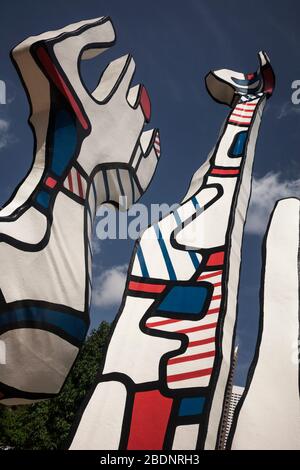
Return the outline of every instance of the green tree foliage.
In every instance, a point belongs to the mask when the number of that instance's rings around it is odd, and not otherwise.
[[[97,330],[93,330],[88,337],[68,378],[61,392],[57,398],[50,400],[39,402],[32,405],[13,407],[0,406],[0,447],[11,447],[15,449],[62,449],[68,435],[76,413],[83,399],[90,387],[93,383],[100,364],[102,360],[108,338],[110,327],[108,323],[102,322]]]

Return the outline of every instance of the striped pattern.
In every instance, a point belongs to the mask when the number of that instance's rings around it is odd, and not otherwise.
[[[63,185],[66,189],[82,199],[85,199],[86,192],[87,186],[86,180],[84,179],[76,168],[72,167],[63,184]]]
[[[160,147],[160,141],[159,132],[157,132],[154,140],[154,147],[157,157],[160,157],[160,152],[161,154]]]
[[[139,199],[141,194],[130,172],[126,169],[104,169],[95,175],[95,183],[99,192],[99,201],[113,201],[118,204],[124,209],[128,209],[130,205],[134,204]]]
[[[185,211],[184,215],[177,210],[170,214],[169,218],[164,219],[158,223],[153,225],[147,229],[147,236],[142,237],[138,247],[132,273],[133,275],[154,278],[158,277],[168,280],[189,280],[199,267],[202,257],[200,254],[188,249],[184,250],[175,250],[170,241],[170,236],[172,232],[183,227],[185,222],[190,219],[193,215],[198,215],[203,211],[203,207],[201,207],[197,197],[194,197],[184,205]]]
[[[254,100],[256,101],[239,102],[233,110],[229,118],[229,123],[241,126],[249,127],[250,126],[253,115],[258,102],[258,100]]]
[[[222,295],[221,291],[222,285],[222,270],[217,270],[212,272],[205,272],[197,279],[200,281],[204,280],[211,283],[214,287],[212,299],[205,317],[198,321],[184,320],[160,317],[152,317],[146,324],[147,327],[163,331],[183,333],[188,336],[189,342],[187,349],[183,354],[173,357],[168,361],[167,370],[167,378],[168,386],[173,389],[195,387],[208,387],[213,367],[215,355],[215,334],[219,316]]]

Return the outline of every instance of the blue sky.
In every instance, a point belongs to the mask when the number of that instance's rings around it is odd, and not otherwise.
[[[130,51],[137,64],[135,83],[143,82],[149,91],[153,109],[150,127],[159,127],[161,132],[162,154],[161,161],[151,186],[142,201],[146,204],[166,202],[170,204],[180,201],[186,190],[191,176],[203,162],[216,141],[220,126],[229,109],[212,101],[205,90],[204,77],[210,69],[232,68],[238,71],[251,72],[257,69],[257,51],[263,49],[268,52],[276,74],[277,84],[274,95],[268,103],[258,140],[254,167],[255,187],[244,246],[239,308],[238,339],[240,349],[236,383],[243,384],[255,344],[258,315],[258,294],[260,278],[262,233],[273,205],[278,198],[292,194],[298,195],[300,188],[299,132],[300,120],[300,107],[291,103],[291,83],[300,77],[300,33],[299,24],[300,4],[296,1],[274,2],[270,0],[254,1],[249,4],[233,0],[172,0],[139,0],[98,0],[70,1],[52,0],[48,2],[13,1],[1,3],[1,18],[0,79],[6,81],[8,103],[0,106],[0,152],[1,172],[0,205],[6,200],[31,163],[33,139],[27,121],[29,110],[25,94],[8,55],[11,48],[29,35],[61,27],[73,22],[105,15],[111,16],[117,32],[117,44],[99,58],[84,65],[83,74],[90,87],[97,83],[100,72],[109,61]],[[92,309],[92,327],[102,320],[111,321],[117,313],[119,296],[127,265],[130,259],[133,242],[126,240],[113,240],[97,243],[94,263],[95,287],[94,305]],[[108,296],[102,293],[104,288],[113,290],[114,295]]]

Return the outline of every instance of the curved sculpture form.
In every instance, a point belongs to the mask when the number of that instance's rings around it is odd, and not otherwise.
[[[126,288],[118,318],[108,348],[103,368],[78,417],[71,440],[71,449],[197,449],[217,447],[218,433],[234,344],[234,336],[242,234],[251,185],[251,174],[255,145],[263,108],[274,87],[274,75],[266,54],[260,52],[260,69],[252,74],[242,74],[225,69],[207,74],[206,81],[208,91],[216,101],[229,105],[231,109],[223,127],[217,144],[207,160],[194,175],[187,193],[179,208],[146,230],[135,247],[129,270]]]
[[[245,391],[236,411],[231,435],[229,439],[232,443],[232,449],[295,450],[300,449],[299,353],[299,245],[300,201],[296,197],[279,201],[276,205],[270,221],[263,249],[263,273],[261,289],[261,297],[262,305],[260,327],[255,357],[251,366]]]
[[[0,339],[6,346],[7,365],[0,365],[0,396],[2,403],[15,404],[53,396],[59,392],[83,342],[89,325],[89,309],[91,293],[91,262],[92,258],[91,239],[96,206],[109,202],[118,207],[120,196],[126,196],[129,205],[138,200],[150,182],[159,159],[159,136],[157,130],[143,132],[144,124],[150,121],[151,105],[145,86],[129,87],[136,67],[130,54],[111,62],[101,75],[98,85],[91,94],[81,77],[80,66],[82,60],[91,58],[104,51],[115,43],[115,32],[111,21],[107,16],[74,24],[57,31],[48,32],[25,40],[12,51],[12,58],[27,92],[31,107],[30,124],[35,138],[34,159],[31,169],[0,213],[0,256],[2,269],[0,275],[1,298],[0,309]]]

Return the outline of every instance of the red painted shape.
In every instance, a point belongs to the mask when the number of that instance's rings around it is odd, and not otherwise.
[[[146,323],[146,326],[150,328],[156,327],[159,326],[163,326],[169,324],[181,322],[183,320],[177,319],[167,319],[169,320],[164,320],[150,323]]]
[[[56,186],[57,182],[55,179],[49,176],[48,176],[46,180],[45,181],[45,185],[51,188],[54,188]]]
[[[201,275],[198,279],[199,281],[210,278],[215,276],[222,275],[222,271],[221,270],[211,273],[203,275]]]
[[[217,324],[217,322],[212,323],[194,327],[178,330],[175,331],[178,333],[191,333],[193,332],[200,331],[208,329],[216,328]]]
[[[195,360],[197,360],[210,357],[214,357],[215,355],[215,351],[213,350],[214,351],[209,351],[202,353],[191,355],[180,357],[173,358],[168,361],[168,365],[176,364],[178,363],[189,362]]]
[[[82,184],[81,179],[80,173],[77,170],[77,179],[78,187],[79,195],[82,199],[84,197],[83,192]]]
[[[39,59],[43,65],[46,71],[57,87],[63,94],[68,100],[80,123],[85,130],[89,129],[89,125],[73,95],[56,66],[55,66],[46,50],[43,47],[39,47],[36,52]]]
[[[200,340],[189,342],[188,347],[188,348],[193,347],[200,346],[206,344],[215,343],[215,337],[209,337],[211,338],[207,338]]]
[[[237,169],[219,168],[214,168],[211,170],[211,174],[214,175],[232,175],[234,176],[239,174],[241,170]]]
[[[139,283],[141,282],[130,281],[129,284],[129,289],[132,290],[150,293],[160,293],[164,291],[166,287],[166,285],[161,284]]]
[[[236,115],[241,116],[246,118],[247,117],[252,117],[254,111],[254,107],[253,109],[248,107],[248,109],[245,107],[236,106],[236,107],[232,113],[232,115]],[[241,111],[242,113],[243,114],[235,112],[237,111]],[[247,113],[249,114],[244,114]]]
[[[137,392],[134,397],[133,411],[127,448],[129,450],[162,450],[165,436],[174,399],[163,396],[158,390],[151,390],[149,391]]]
[[[167,381],[168,383],[173,382],[184,380],[187,380],[193,378],[201,377],[209,375],[211,375],[212,369],[213,368],[208,368],[204,369],[191,372],[183,373],[179,374],[171,375],[167,377]]]
[[[73,192],[73,184],[71,172],[69,172],[68,177],[68,182],[70,191]]]
[[[216,300],[220,300],[222,296],[220,295],[215,295],[217,296],[212,296],[212,300],[211,298],[212,301]]]
[[[213,284],[215,288],[218,287],[222,286],[222,284],[220,281],[219,283],[215,283]]]
[[[207,262],[207,266],[216,266],[223,265],[224,261],[224,251],[220,251],[222,252],[217,252],[210,255],[208,260]]]
[[[151,103],[150,98],[146,89],[144,86],[142,86],[139,103],[140,103],[143,113],[145,117],[146,122],[149,122],[151,117]]]
[[[247,79],[250,80],[254,78],[254,73],[250,73],[246,75]]]
[[[262,72],[264,84],[264,92],[270,94],[270,96],[273,92],[275,85],[275,77],[273,71],[271,67],[267,65],[268,66],[266,66],[262,68]]]
[[[238,120],[233,118],[232,116],[229,121],[230,123],[234,123],[244,127],[249,127],[249,125],[251,122],[250,118],[247,122]]]
[[[215,314],[215,313],[219,313],[220,309],[218,308],[213,308],[215,309],[211,309],[207,311],[206,315]]]

